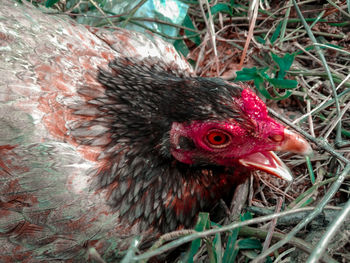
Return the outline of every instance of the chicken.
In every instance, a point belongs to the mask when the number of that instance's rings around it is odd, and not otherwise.
[[[229,83],[217,78],[196,77],[187,62],[168,44],[156,37],[150,39],[139,33],[119,29],[112,32],[80,25],[61,16],[45,15],[29,5],[3,0],[0,15],[0,162],[0,262],[85,262],[89,256],[88,250],[93,247],[106,259],[112,260],[120,251],[127,248],[134,235],[155,236],[168,231],[192,226],[198,212],[209,207],[249,174],[251,169],[259,169],[287,180],[292,179],[288,169],[272,151],[287,151],[303,154],[309,153],[311,149],[305,140],[268,116],[266,106],[247,85]]]

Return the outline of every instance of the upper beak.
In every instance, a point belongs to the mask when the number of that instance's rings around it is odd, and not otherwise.
[[[276,150],[277,151],[291,152],[303,155],[309,155],[312,153],[312,149],[309,143],[303,138],[298,134],[291,131],[285,128],[284,133],[284,138],[280,146],[277,147]]]
[[[253,168],[265,171],[280,178],[292,182],[293,178],[289,169],[283,162],[274,152],[270,151],[262,152],[253,153],[238,160],[243,165],[247,167]],[[312,153],[312,149],[308,142],[299,135],[289,130],[285,129],[284,132],[284,138],[280,145],[275,149],[278,151],[292,152],[304,155],[308,155]]]

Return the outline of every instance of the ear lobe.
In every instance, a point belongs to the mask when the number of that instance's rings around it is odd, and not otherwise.
[[[170,140],[171,146],[176,148],[176,147],[180,145],[180,138],[183,137],[188,138],[188,134],[187,130],[183,124],[182,123],[174,122],[173,121],[172,126],[170,132]]]
[[[192,150],[196,148],[196,147],[192,139],[188,138],[189,137],[180,136],[178,141],[178,145],[181,150]]]
[[[174,122],[172,125],[170,132],[170,151],[173,157],[179,161],[183,163],[190,164],[194,163],[193,162],[191,155],[192,150],[195,146],[192,140],[189,138],[187,130],[183,124],[181,123]]]

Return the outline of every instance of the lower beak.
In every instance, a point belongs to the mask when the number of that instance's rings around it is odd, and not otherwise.
[[[244,157],[239,160],[240,164],[241,164],[246,167],[261,170],[278,177],[287,181],[291,181],[294,179],[293,178],[289,169],[284,163],[274,152],[270,151],[266,152],[258,152]]]
[[[239,159],[240,164],[246,167],[261,170],[278,177],[287,181],[292,181],[293,178],[289,169],[283,162],[274,152],[270,151],[264,152],[259,152],[251,154]],[[291,152],[296,153],[304,155],[308,155],[312,153],[312,149],[308,142],[299,135],[289,130],[285,129],[284,134],[283,140],[279,146],[274,149],[278,151]]]

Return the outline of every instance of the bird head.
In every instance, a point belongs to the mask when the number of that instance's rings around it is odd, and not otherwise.
[[[222,120],[197,121],[195,120],[188,123],[173,123],[170,134],[171,144],[171,152],[174,158],[181,162],[191,165],[198,163],[208,163],[226,166],[242,166],[262,170],[288,181],[292,180],[289,170],[273,151],[284,151],[302,154],[310,154],[312,150],[308,143],[300,136],[285,128],[285,126],[268,116],[266,105],[262,101],[249,87],[243,86],[240,96],[233,99],[232,105],[236,110],[239,109],[244,119],[235,117]]]
[[[288,130],[281,124],[268,116],[267,109],[262,100],[246,85],[229,83],[219,78],[204,78],[192,76],[187,72],[183,72],[174,65],[170,65],[156,59],[148,58],[141,61],[129,58],[119,58],[109,64],[109,69],[100,70],[98,79],[105,89],[102,97],[94,96],[88,102],[88,108],[95,107],[96,117],[91,119],[90,123],[83,122],[75,133],[81,143],[100,146],[103,150],[98,158],[102,164],[96,175],[98,187],[108,191],[108,202],[129,224],[138,224],[142,230],[152,226],[163,232],[170,231],[182,226],[187,227],[191,226],[197,213],[214,203],[233,187],[236,182],[249,175],[249,170],[258,169],[287,180],[292,180],[289,170],[273,151],[288,151],[307,155],[311,150],[309,144],[298,135]],[[96,124],[103,126],[105,140],[91,136],[84,138]],[[82,89],[81,94],[102,94],[90,90]],[[85,111],[77,111],[81,114]]]

